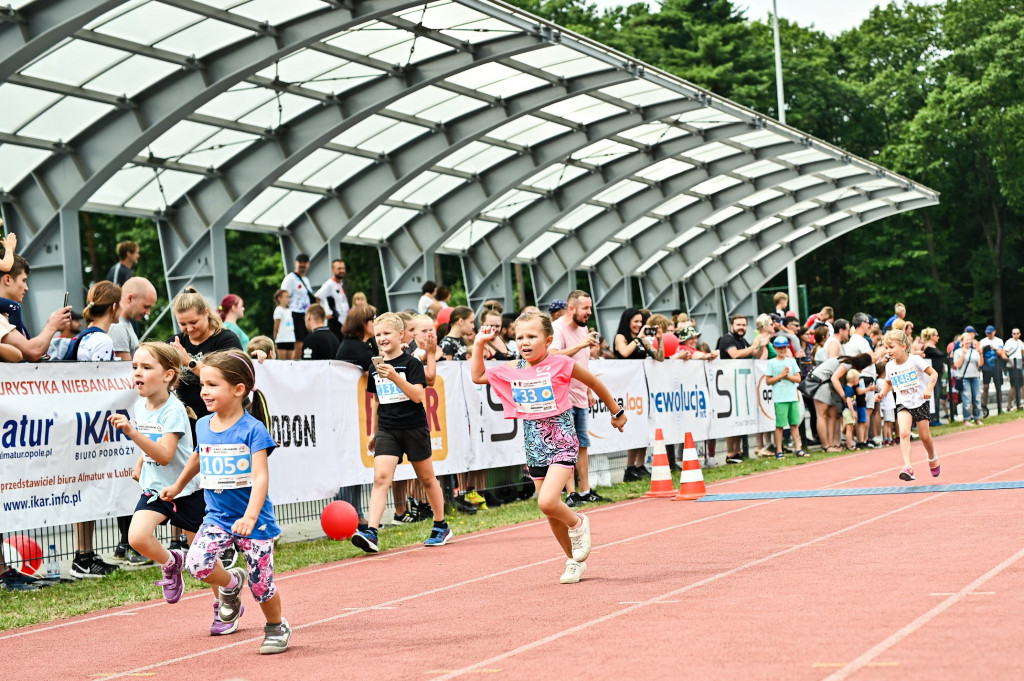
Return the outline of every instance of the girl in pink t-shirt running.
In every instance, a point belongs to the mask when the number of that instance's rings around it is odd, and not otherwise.
[[[548,354],[553,332],[550,317],[537,313],[525,313],[515,323],[517,348],[522,358],[485,369],[483,347],[494,335],[494,329],[481,330],[476,337],[470,364],[474,383],[491,385],[503,404],[505,418],[523,420],[527,464],[537,491],[539,508],[546,516],[552,531],[567,557],[565,570],[559,579],[562,584],[577,583],[584,573],[591,546],[589,518],[575,512],[562,501],[561,492],[574,470],[579,450],[569,396],[569,382],[575,378],[591,388],[612,414],[612,425],[621,431],[627,420],[624,412],[605,385],[590,372],[576,364],[570,356]]]

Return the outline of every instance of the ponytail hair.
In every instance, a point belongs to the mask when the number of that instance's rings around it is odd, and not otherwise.
[[[121,288],[117,285],[110,281],[105,280],[93,284],[88,291],[87,304],[82,313],[84,320],[91,324],[94,320],[104,317],[112,308],[120,303],[121,297]]]
[[[172,303],[173,311],[177,314],[183,313],[191,309],[196,310],[197,314],[207,316],[212,335],[218,335],[223,327],[223,321],[203,295],[198,292],[195,288],[187,287],[175,297]]]
[[[243,405],[251,415],[259,421],[269,430],[271,426],[271,420],[267,403],[265,397],[261,391],[255,388],[255,374],[253,364],[244,351],[237,349],[230,349],[212,353],[203,359],[204,366],[210,366],[216,368],[231,385],[243,385],[251,396],[251,401],[248,397],[243,401]]]

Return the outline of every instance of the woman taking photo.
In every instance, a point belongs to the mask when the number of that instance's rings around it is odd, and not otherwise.
[[[662,331],[660,327],[648,327],[645,323],[645,318],[639,309],[627,308],[622,314],[613,343],[613,354],[616,359],[642,360],[648,357],[664,360],[662,338]],[[636,448],[627,450],[627,465],[623,478],[624,483],[650,477],[650,472],[644,465],[646,454],[646,448]],[[655,349],[652,342],[656,338],[659,346]]]

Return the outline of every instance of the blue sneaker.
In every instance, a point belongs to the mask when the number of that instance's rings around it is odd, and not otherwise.
[[[355,546],[367,553],[375,553],[379,552],[377,530],[370,528],[363,530],[359,530],[352,536],[351,541]]]
[[[436,526],[432,528],[431,533],[427,540],[424,543],[425,546],[441,546],[447,544],[453,535],[451,528],[447,526],[442,528]]]

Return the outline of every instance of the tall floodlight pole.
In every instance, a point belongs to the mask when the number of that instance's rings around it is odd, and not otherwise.
[[[777,0],[773,0],[774,47],[777,93],[777,107],[779,122],[786,124],[786,116],[784,102],[784,93],[780,33],[777,6]],[[800,316],[796,267],[795,261],[787,264],[787,285],[790,304],[790,309],[796,310]],[[809,314],[809,309],[804,312]]]

